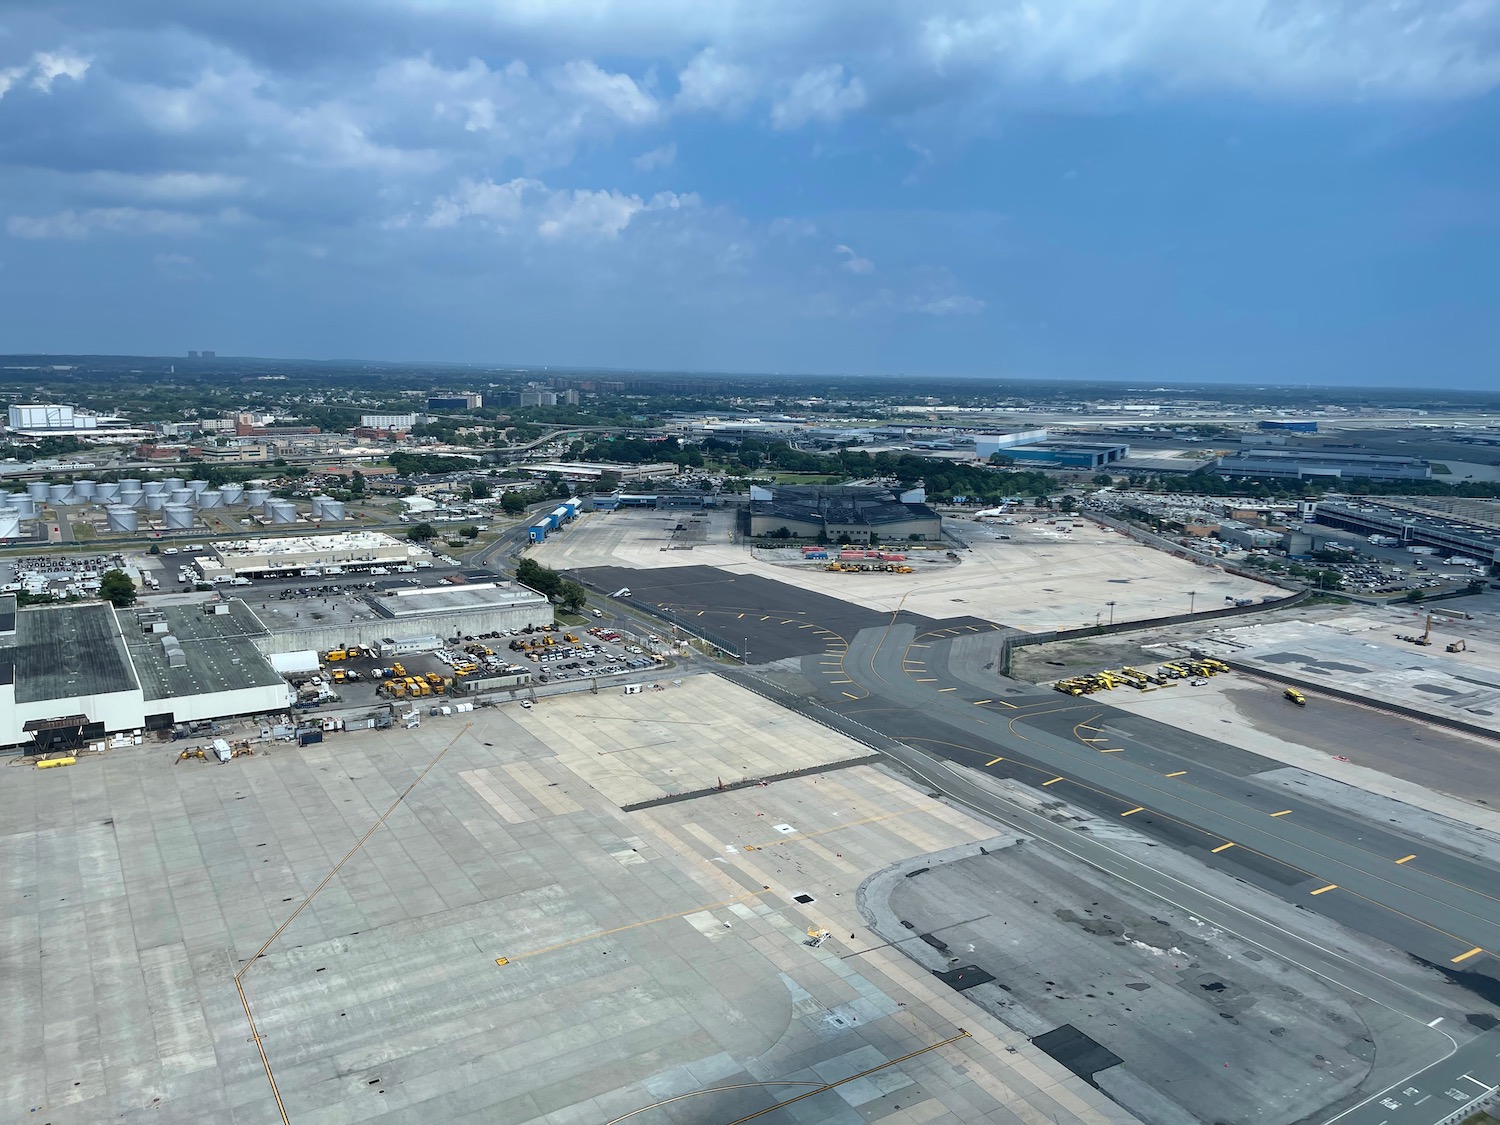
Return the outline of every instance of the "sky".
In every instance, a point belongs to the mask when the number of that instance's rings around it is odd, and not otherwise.
[[[245,5],[166,0],[0,0],[0,352],[250,355],[690,370],[1470,387],[1500,383],[1500,0],[261,0]]]

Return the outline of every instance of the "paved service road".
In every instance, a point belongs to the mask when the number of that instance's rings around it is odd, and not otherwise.
[[[1462,1046],[1446,1059],[1431,1066],[1409,1079],[1395,1084],[1364,1102],[1328,1120],[1327,1125],[1435,1125],[1478,1099],[1500,1087],[1500,1031],[1491,1031]]]

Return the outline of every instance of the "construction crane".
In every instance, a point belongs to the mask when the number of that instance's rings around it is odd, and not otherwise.
[[[1426,618],[1424,632],[1419,635],[1397,635],[1397,639],[1424,647],[1428,647],[1433,643],[1431,639],[1431,631],[1433,619],[1433,615],[1429,613]]]

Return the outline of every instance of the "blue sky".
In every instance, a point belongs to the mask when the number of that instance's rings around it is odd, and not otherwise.
[[[190,0],[13,0],[0,8],[0,351],[183,353],[568,364],[677,369],[1494,387],[1500,342],[1500,0],[925,0],[921,3],[664,0],[271,0],[232,6]]]

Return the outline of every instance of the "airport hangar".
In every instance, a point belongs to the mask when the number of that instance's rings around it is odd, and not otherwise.
[[[184,723],[285,712],[292,703],[287,684],[267,658],[272,653],[308,652],[318,657],[327,648],[346,643],[367,644],[391,655],[434,650],[451,634],[501,631],[552,622],[553,608],[545,596],[510,582],[384,590],[362,599],[374,615],[369,620],[302,629],[269,627],[241,599],[215,599],[195,604],[117,609],[103,601],[17,609],[15,596],[0,596],[0,747],[23,747],[39,753],[82,748],[111,736],[139,737]]]

